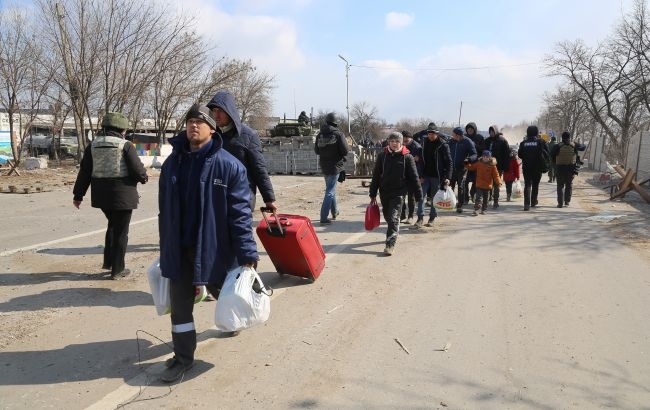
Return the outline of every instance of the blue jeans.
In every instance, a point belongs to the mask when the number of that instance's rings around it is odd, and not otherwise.
[[[422,184],[422,188],[423,192],[432,192],[433,197],[438,190],[440,185],[438,177],[428,177],[424,176]],[[418,202],[418,210],[417,212],[418,218],[423,218],[424,214],[424,208],[423,210],[424,200],[424,194],[423,199]],[[435,207],[431,205],[429,212],[429,219],[433,219],[437,217],[437,211]]]
[[[336,200],[336,186],[338,179],[339,173],[331,175],[324,175],[326,185],[324,197],[320,213],[320,222],[326,221],[330,212],[331,212],[331,215],[335,217],[338,213],[337,205]]]

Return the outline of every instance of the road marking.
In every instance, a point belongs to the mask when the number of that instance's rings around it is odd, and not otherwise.
[[[86,408],[91,410],[110,409],[114,409],[122,403],[127,403],[145,390],[151,381],[150,377],[161,372],[164,368],[164,361],[150,366],[139,374],[125,382],[119,387],[88,407]],[[367,231],[362,231],[351,235],[327,253],[326,260],[330,261],[344,249],[349,245],[355,242],[368,233]],[[214,326],[210,328],[198,334],[197,335],[197,347],[202,344],[217,340],[214,338],[206,338],[202,337],[205,332],[214,330]],[[272,300],[285,292],[288,288],[283,288],[272,291],[274,292],[270,299]]]
[[[45,248],[52,245],[63,242],[67,241],[81,238],[101,233],[105,233],[107,229],[103,229],[80,234],[57,239],[52,241],[45,242],[16,249],[0,252],[0,257],[8,256],[18,252]],[[159,219],[157,216],[133,222],[130,223],[130,226],[137,225],[143,223]]]

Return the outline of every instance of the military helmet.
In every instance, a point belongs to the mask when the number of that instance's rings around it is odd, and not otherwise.
[[[338,126],[337,118],[335,113],[331,112],[332,113],[328,113],[325,117],[325,122],[333,126]]]
[[[127,118],[121,113],[117,112],[109,112],[104,115],[101,125],[104,128],[109,127],[121,130],[127,130],[129,127],[129,122]]]

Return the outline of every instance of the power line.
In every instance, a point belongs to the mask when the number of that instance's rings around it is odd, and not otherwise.
[[[396,67],[384,67],[364,65],[358,65],[350,64],[350,67],[354,67],[366,69],[383,70],[396,70],[419,71],[462,71],[481,70],[492,69],[505,68],[526,66],[537,65],[542,64],[538,62],[531,62],[529,63],[512,64],[504,65],[482,66],[472,67],[450,68],[438,68],[428,67],[418,68]]]

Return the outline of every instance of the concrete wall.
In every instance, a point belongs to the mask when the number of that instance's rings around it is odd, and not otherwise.
[[[650,178],[650,131],[642,131],[631,138],[629,144],[625,164],[625,169],[631,169],[637,173],[636,180],[641,181]]]

